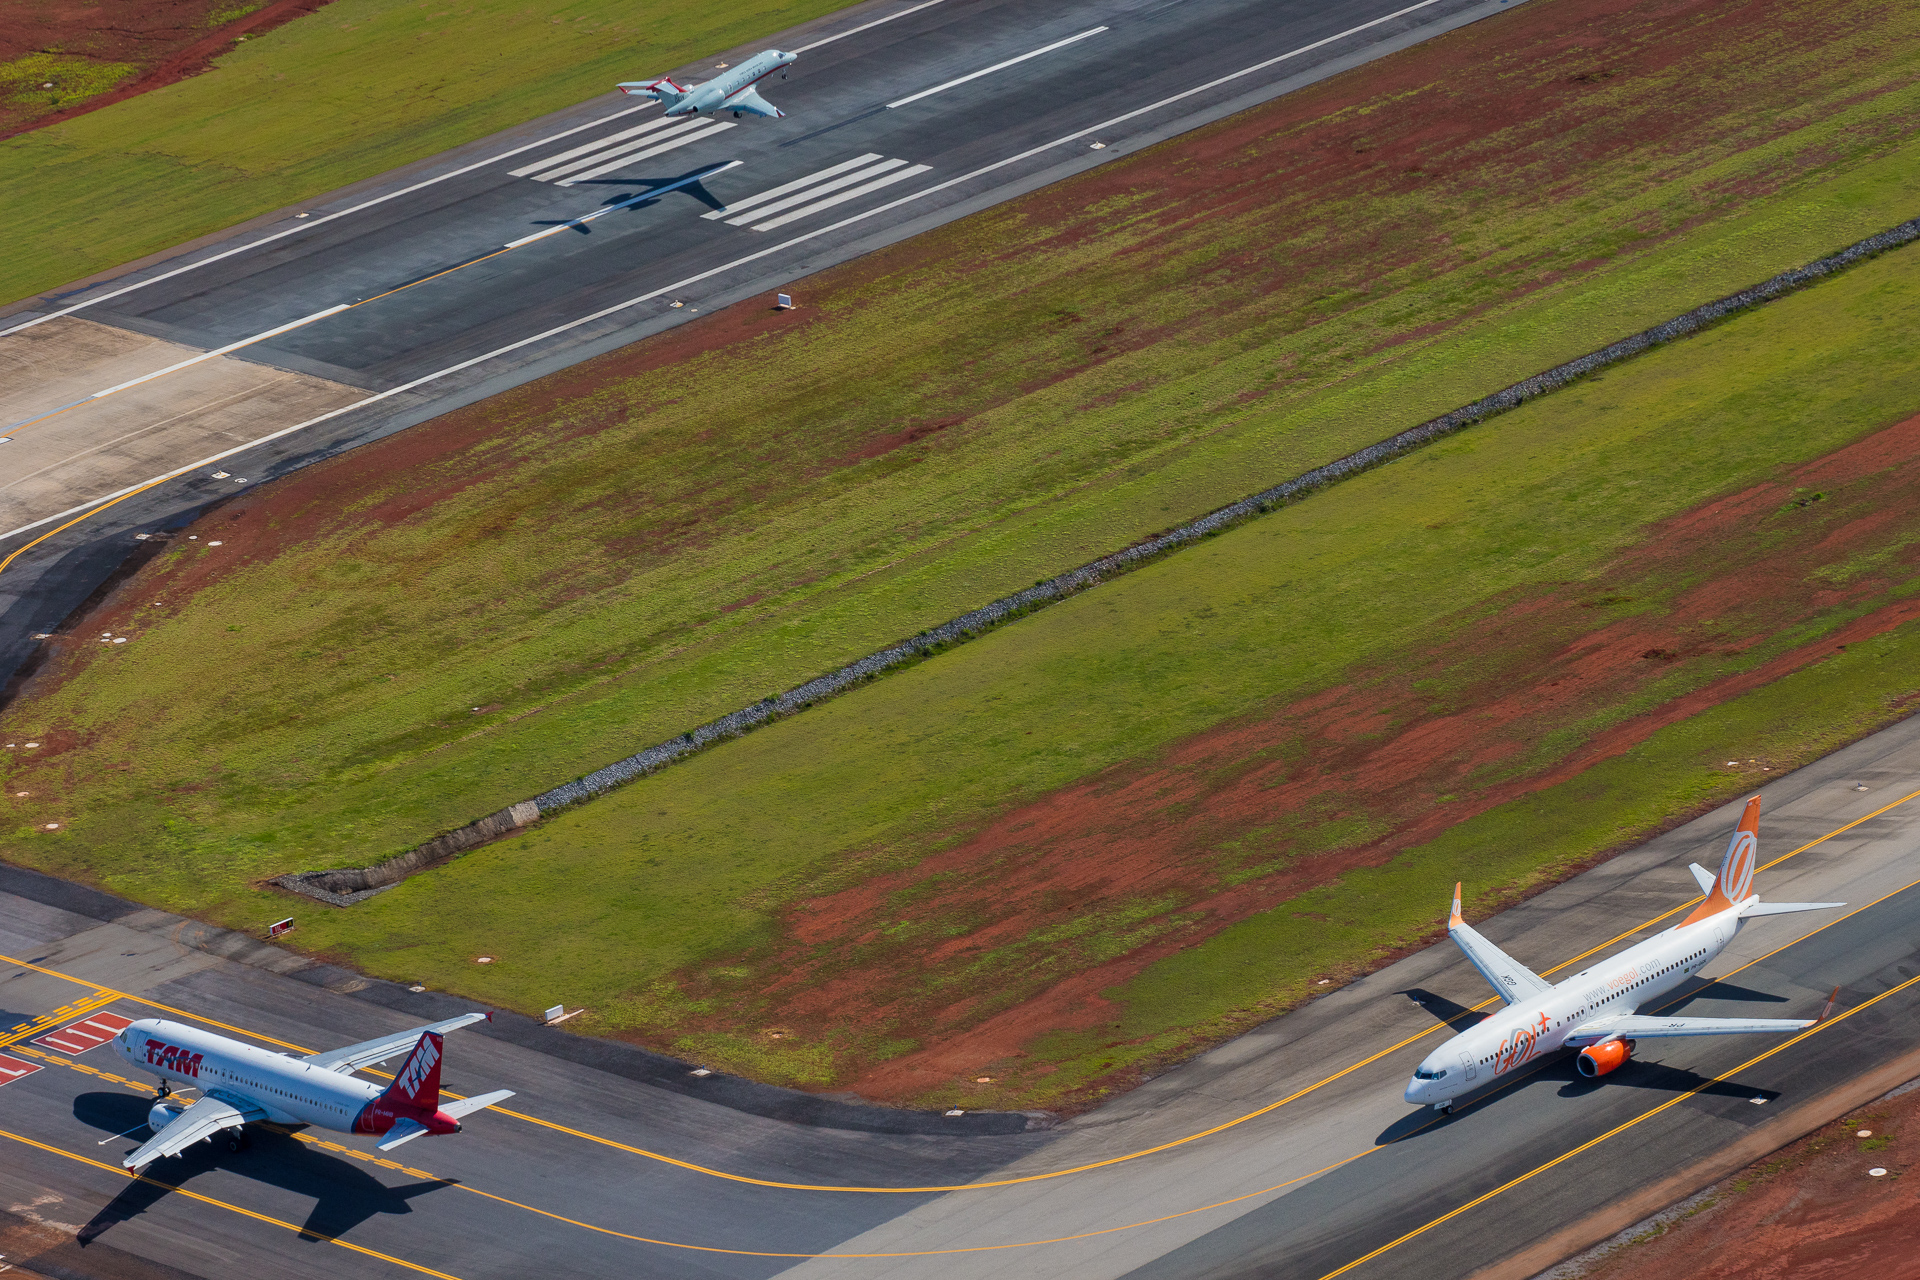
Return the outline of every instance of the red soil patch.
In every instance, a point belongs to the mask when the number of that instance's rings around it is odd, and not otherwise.
[[[1920,1280],[1920,1251],[1915,1250],[1915,1223],[1920,1217],[1920,1090],[1866,1107],[1788,1147],[1713,1189],[1710,1206],[1680,1221],[1655,1238],[1617,1250],[1582,1273],[1581,1280],[1821,1280],[1827,1277],[1867,1280]],[[1869,1176],[1871,1167],[1889,1171],[1884,1177]],[[1856,1136],[1863,1128],[1874,1135],[1867,1140]]]
[[[1150,763],[1123,766],[1005,813],[962,842],[911,867],[799,903],[786,914],[784,937],[755,959],[752,980],[724,982],[731,1022],[742,990],[763,992],[768,1020],[787,1026],[912,1037],[931,1047],[866,1069],[850,1084],[864,1096],[905,1102],[990,1065],[1016,1063],[1036,1035],[1105,1026],[1118,1012],[1098,994],[1175,950],[1359,867],[1379,865],[1474,814],[1562,781],[1678,722],[1920,615],[1920,601],[1887,596],[1920,559],[1920,416],[1770,481],[1670,518],[1576,592],[1544,587],[1464,612],[1415,649],[1350,674],[1345,684],[1194,736]],[[1037,947],[1028,940],[1125,903],[1160,904],[1124,928],[1158,930],[1117,958],[1094,964],[1074,939]],[[1551,736],[1652,696],[1655,709],[1550,749]],[[1344,818],[1375,837],[1336,851],[1315,851],[1314,833]],[[1773,639],[1822,622],[1841,624],[1813,642],[1784,649]],[[1867,553],[1882,553],[1874,569],[1849,575],[1832,567]],[[719,994],[696,973],[684,979],[693,994]],[[1755,648],[1766,661],[1739,670]]]
[[[324,7],[328,0],[273,0],[245,15],[210,28],[209,17],[244,6],[237,0],[0,0],[0,63],[34,53],[51,52],[81,56],[99,64],[133,63],[143,69],[120,86],[64,108],[29,94],[0,102],[0,139],[64,120],[201,73],[241,35],[256,35]]]

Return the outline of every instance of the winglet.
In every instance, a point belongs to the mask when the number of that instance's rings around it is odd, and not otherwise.
[[[1459,927],[1465,923],[1461,911],[1461,883],[1457,882],[1454,890],[1449,921],[1449,929]]]
[[[1835,1009],[1840,988],[1836,986],[1833,991],[1820,1014],[1813,1025],[1817,1026],[1828,1021],[1832,1015]]]

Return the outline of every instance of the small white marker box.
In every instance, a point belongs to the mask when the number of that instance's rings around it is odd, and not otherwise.
[[[559,1019],[565,1012],[564,1004],[545,1009],[544,1016],[544,1021],[551,1023]]]
[[[776,296],[776,310],[791,310],[794,306],[791,296],[784,293],[778,293]]]

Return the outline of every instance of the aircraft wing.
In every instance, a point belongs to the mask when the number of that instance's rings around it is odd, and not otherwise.
[[[348,1073],[399,1055],[412,1049],[424,1032],[444,1033],[491,1017],[489,1013],[473,1012],[439,1022],[306,1057],[304,1062],[343,1073]]]
[[[760,97],[755,89],[750,86],[724,100],[721,109],[731,110],[767,118],[784,118],[785,113]]]
[[[227,1129],[240,1127],[251,1120],[266,1119],[266,1112],[242,1099],[234,1099],[242,1105],[236,1106],[209,1093],[194,1102],[123,1160],[124,1167],[138,1171],[159,1158],[179,1154],[194,1144]]]
[[[1552,985],[1517,962],[1463,921],[1460,910],[1460,885],[1456,886],[1449,923],[1449,936],[1492,986],[1505,1003],[1511,1004],[1518,1000],[1552,991]]]
[[[1570,1031],[1565,1042],[1569,1047],[1579,1047],[1615,1037],[1626,1039],[1660,1038],[1755,1033],[1788,1034],[1814,1026],[1817,1020],[1691,1018],[1671,1018],[1635,1015],[1620,1015],[1583,1023]]]

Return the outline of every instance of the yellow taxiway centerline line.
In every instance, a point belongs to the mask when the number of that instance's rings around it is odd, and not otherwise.
[[[1439,1022],[1267,1105],[1201,1131],[1148,1148],[1060,1170],[992,1181],[911,1187],[846,1186],[793,1183],[734,1174],[614,1140],[503,1107],[492,1108],[498,1113],[588,1141],[718,1179],[775,1189],[872,1194],[927,1194],[992,1189],[1049,1180],[1135,1160],[1204,1139],[1268,1114],[1451,1025]],[[314,1050],[127,993],[115,993],[118,997],[306,1055]],[[1769,869],[1920,796],[1918,789],[1764,863],[1758,870]],[[1555,974],[1704,900],[1697,896],[1666,912],[1621,933],[1545,971],[1547,975]],[[107,991],[98,984],[2,955],[0,961]],[[1497,995],[1470,1007],[1475,1012],[1496,1002]]]
[[[458,1277],[332,1236],[296,1226],[288,1222],[205,1195],[140,1175],[130,1173],[125,1169],[5,1130],[0,1130],[0,1137],[143,1183],[187,1198],[302,1235],[332,1243],[346,1249],[440,1280],[459,1280]]]
[[[1731,1069],[1702,1082],[1649,1110],[1432,1220],[1359,1258],[1323,1276],[1320,1280],[1333,1280],[1527,1181],[1676,1106],[1699,1093],[1797,1044],[1893,995],[1920,984],[1917,976],[1815,1026]]]
[[[442,1179],[425,1171],[376,1158],[332,1142],[297,1133],[291,1135],[298,1140],[339,1152],[427,1180],[444,1181],[486,1199],[599,1234],[668,1248],[742,1256],[802,1259],[844,1258],[849,1259],[883,1259],[1001,1251],[1066,1243],[1143,1228],[1255,1199],[1326,1174],[1384,1149],[1393,1143],[1372,1146],[1305,1174],[1297,1175],[1278,1184],[1209,1204],[1127,1224],[1064,1236],[991,1245],[963,1246],[937,1250],[870,1253],[833,1253],[819,1254],[733,1249],[720,1246],[709,1246],[642,1236],[592,1224],[473,1187],[465,1183]],[[1321,1280],[1330,1280],[1420,1234],[1577,1155],[1706,1089],[1802,1041],[1831,1023],[1840,1021],[1917,982],[1919,977],[1826,1021],[1818,1024],[1790,1040],[1710,1080],[1706,1081],[1635,1118],[1471,1202],[1330,1274]],[[1848,914],[1765,954],[1731,972],[1738,973],[1798,944],[1819,931],[1864,912],[1896,895],[1920,884],[1915,881],[1882,896]],[[95,1071],[80,1064],[36,1052],[35,1056],[45,1057],[50,1061],[123,1083],[135,1089],[149,1089],[145,1085]],[[1534,1063],[1531,1069],[1501,1082],[1498,1088],[1476,1100],[1475,1105],[1485,1102],[1492,1096],[1518,1084],[1535,1073],[1542,1063]],[[28,1139],[18,1139],[89,1163],[99,1164]],[[189,1192],[181,1193],[227,1208],[236,1207]],[[234,1209],[279,1225],[288,1225],[246,1210]],[[337,1239],[335,1243],[367,1253],[373,1252]],[[403,1266],[415,1266],[396,1259],[387,1259]],[[16,1137],[0,1131],[0,1136]],[[595,1141],[606,1141],[581,1134]],[[1438,1120],[1422,1127],[1422,1131]],[[541,1125],[549,1122],[533,1120]],[[1403,1141],[1410,1133],[1395,1141]],[[387,1255],[372,1254],[383,1259]]]

